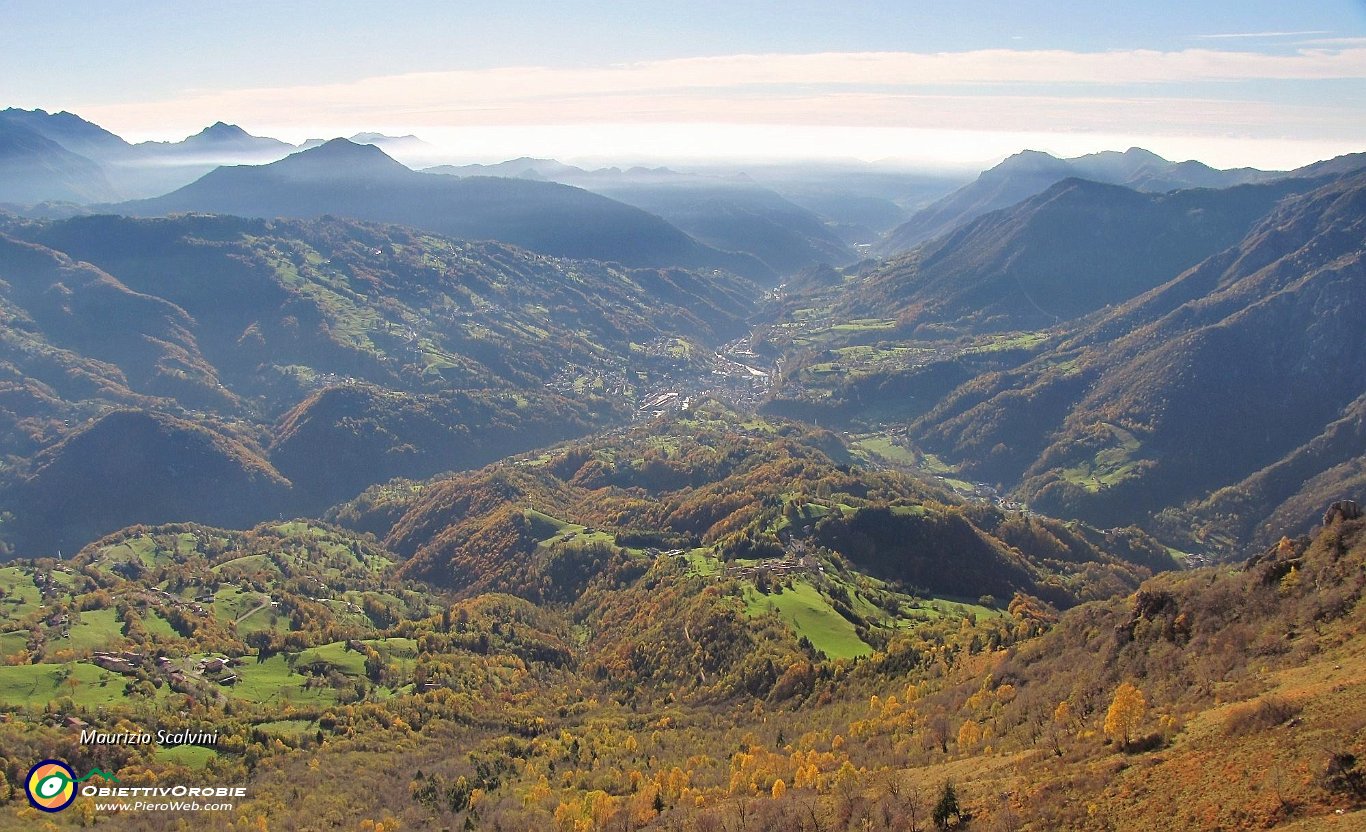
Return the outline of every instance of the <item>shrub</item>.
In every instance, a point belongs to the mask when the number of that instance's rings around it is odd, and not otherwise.
[[[1224,732],[1231,737],[1243,736],[1272,728],[1285,723],[1298,714],[1301,708],[1298,704],[1277,696],[1266,696],[1255,701],[1232,707],[1224,721]]]

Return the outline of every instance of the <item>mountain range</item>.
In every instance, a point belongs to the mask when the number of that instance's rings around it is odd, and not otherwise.
[[[788,275],[819,264],[844,265],[855,260],[855,255],[818,215],[785,199],[780,194],[745,177],[720,177],[678,173],[666,168],[611,168],[588,171],[551,160],[519,159],[493,165],[431,167],[424,172],[459,176],[494,175],[553,181],[582,188],[656,214],[702,242],[722,250],[740,252],[754,256],[779,275]]]
[[[1366,215],[1366,174],[1356,173],[1284,199],[1235,244],[1154,288],[1087,321],[1076,333],[1060,337],[1018,368],[970,381],[917,421],[913,429],[927,447],[944,452],[978,476],[1018,484],[1018,494],[1040,510],[1082,517],[1104,524],[1131,522],[1230,487],[1250,497],[1240,508],[1243,534],[1259,528],[1305,488],[1295,526],[1307,525],[1312,516],[1307,503],[1319,503],[1350,485],[1350,474],[1328,475],[1360,457],[1360,449],[1332,438],[1351,428],[1353,408],[1366,390],[1365,320],[1355,299],[1366,293],[1361,227]],[[1297,482],[1258,491],[1243,481],[1295,463]]]
[[[851,316],[873,317],[891,310],[915,310],[904,322],[960,326],[976,331],[1042,329],[1133,298],[1242,239],[1248,230],[1288,194],[1309,189],[1315,180],[1283,179],[1270,184],[1151,193],[1069,177],[1010,207],[989,212],[876,269],[840,301],[840,308]]]
[[[17,203],[68,202],[86,205],[161,194],[184,185],[223,164],[256,164],[277,160],[295,149],[293,145],[270,138],[252,136],[237,126],[218,122],[179,142],[145,142],[134,144],[70,112],[51,113],[10,108],[0,112],[0,143],[10,144],[34,133],[47,141],[40,144],[29,142],[8,176],[0,180],[0,202]],[[40,172],[55,166],[70,168],[63,176],[54,179]]]
[[[878,254],[891,255],[908,251],[920,243],[948,233],[987,212],[1008,207],[1043,191],[1058,182],[1070,178],[1121,185],[1143,192],[1158,193],[1191,188],[1225,188],[1240,184],[1264,183],[1277,178],[1278,174],[1249,168],[1218,170],[1196,161],[1172,162],[1139,147],[1122,152],[1110,151],[1063,159],[1038,151],[1022,151],[985,171],[974,181],[917,211],[911,218],[888,233],[874,248]]]
[[[951,176],[910,174],[859,164],[755,168],[756,179],[737,168],[683,173],[664,168],[581,168],[551,160],[524,157],[498,164],[435,167],[425,171],[468,178],[520,179],[571,185],[657,215],[706,247],[738,255],[730,258],[692,251],[669,255],[669,265],[695,266],[708,259],[768,281],[822,264],[845,265],[857,258],[850,244],[866,245],[932,195],[938,195],[957,181]],[[61,216],[110,209],[121,201],[163,198],[221,167],[271,164],[293,153],[320,149],[329,139],[311,139],[298,145],[252,135],[233,124],[218,122],[183,141],[131,143],[71,113],[10,108],[0,114],[0,163],[9,174],[0,180],[0,202],[38,216]],[[437,156],[437,149],[413,135],[354,134],[348,142],[373,146],[414,165]],[[550,225],[550,220],[513,218],[507,223],[480,225],[443,223],[443,230],[467,234],[508,233],[505,243],[534,239],[527,226]],[[489,198],[519,202],[550,201],[551,190],[501,185],[506,193]],[[625,263],[640,259],[619,239],[611,250],[589,247],[589,253],[603,258],[621,253]],[[571,206],[590,215],[605,212],[599,201]],[[255,205],[235,205],[247,214],[274,208],[259,199]],[[206,198],[210,185],[192,192],[207,203],[225,204],[224,198]],[[559,255],[569,250],[561,239],[551,247]],[[662,234],[635,227],[631,236]],[[403,222],[418,209],[406,205]],[[680,239],[667,245],[694,249]],[[352,212],[351,216],[377,220],[370,214]],[[392,205],[383,219],[397,215]]]
[[[251,217],[317,217],[328,214],[404,225],[464,239],[504,241],[553,256],[620,262],[629,266],[670,266],[728,270],[757,279],[770,280],[774,273],[755,258],[706,247],[657,216],[577,188],[546,182],[493,177],[455,178],[419,174],[393,160],[377,147],[337,139],[266,165],[221,167],[189,185],[164,196],[109,206],[112,210],[139,217],[184,212],[209,212]]]

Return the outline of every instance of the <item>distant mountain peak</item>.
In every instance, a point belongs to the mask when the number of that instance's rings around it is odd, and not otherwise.
[[[422,142],[416,135],[410,134],[399,136],[393,136],[375,132],[360,132],[350,137],[350,141],[360,144],[372,144],[382,142]]]
[[[212,139],[216,140],[250,138],[254,138],[239,126],[226,123],[222,121],[218,121],[188,139]]]
[[[376,145],[358,143],[341,137],[331,139],[319,145],[294,153],[266,167],[294,175],[300,174],[335,176],[345,178],[412,173],[410,169],[391,157]]]
[[[293,145],[272,138],[254,136],[239,126],[221,121],[218,121],[198,133],[170,146],[185,149],[195,149],[198,153],[208,149],[217,149],[221,148],[241,151],[283,153],[293,148]]]
[[[307,158],[311,160],[332,159],[386,159],[393,161],[383,150],[374,144],[357,142],[346,138],[338,137],[325,141],[317,146],[292,155],[291,159],[302,159]]]

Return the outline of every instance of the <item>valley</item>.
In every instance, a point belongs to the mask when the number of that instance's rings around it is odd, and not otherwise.
[[[78,798],[67,812],[42,814],[24,778],[35,761],[53,759],[128,787],[240,785],[246,793],[213,822],[227,830],[410,829],[727,832],[857,830],[1350,830],[1365,813],[1366,519],[1362,519],[1366,174],[1360,153],[1286,171],[1213,168],[1136,149],[1071,157],[1018,153],[969,181],[860,163],[733,170],[578,166],[541,158],[415,169],[389,155],[426,153],[420,139],[372,134],[290,145],[220,123],[179,143],[131,144],[71,114],[4,110],[0,128],[19,170],[51,172],[4,181],[0,250],[0,829],[185,829],[189,817]],[[91,742],[90,735],[184,740]],[[223,163],[198,171],[209,146]]]

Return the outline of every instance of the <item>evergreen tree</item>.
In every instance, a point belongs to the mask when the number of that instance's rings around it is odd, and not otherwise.
[[[948,829],[950,817],[957,821],[961,821],[963,816],[958,803],[955,789],[951,781],[946,781],[938,801],[933,811],[932,820],[939,829]]]

